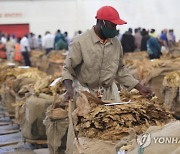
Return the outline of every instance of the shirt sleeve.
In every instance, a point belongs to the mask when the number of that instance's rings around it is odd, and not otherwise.
[[[76,67],[77,66],[82,63],[82,57],[80,43],[78,42],[74,42],[76,41],[72,42],[71,43],[69,47],[69,53],[66,58],[65,63],[63,67],[62,75],[62,79],[64,80],[68,79],[73,80],[74,78],[75,76],[76,78],[76,74],[74,70]]]
[[[121,44],[120,47],[120,51],[121,49],[120,53],[120,57],[119,66],[117,74],[116,79],[118,82],[119,83],[123,85],[124,87],[128,89],[128,91],[129,91],[135,87],[135,86],[140,82],[132,76],[125,67],[123,61],[123,52]]]

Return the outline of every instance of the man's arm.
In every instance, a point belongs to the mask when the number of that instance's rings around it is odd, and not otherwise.
[[[117,73],[116,80],[119,81],[117,82],[121,84],[129,90],[127,91],[129,91],[135,87],[139,82],[139,81],[134,78],[125,67],[124,65],[123,58],[123,54],[122,47],[120,44],[120,54],[119,65]]]
[[[65,95],[64,95],[67,100],[72,99],[74,94],[74,90],[72,85],[73,81],[76,76],[75,70],[73,70],[77,67],[76,66],[80,64],[82,60],[81,50],[80,46],[78,42],[72,42],[69,47],[69,53],[66,58],[65,63],[63,67],[62,76],[63,81],[66,87],[66,91]]]
[[[153,97],[154,95],[154,94],[150,88],[142,85],[139,83],[134,87],[134,88],[138,90],[141,94],[147,97]]]
[[[121,52],[120,59],[119,68],[117,73],[117,77],[116,80],[130,91],[130,90],[134,88],[138,90],[141,94],[147,97],[153,96],[154,95],[150,88],[144,86],[139,83],[139,81],[134,78],[128,71],[124,66],[123,60],[122,47],[121,48]]]

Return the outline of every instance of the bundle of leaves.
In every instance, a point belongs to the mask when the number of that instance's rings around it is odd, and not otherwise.
[[[95,98],[86,92],[81,92],[76,102],[77,108],[73,114],[75,129],[77,135],[92,138],[96,138],[104,140],[119,140],[124,137],[129,135],[129,130],[132,129],[134,130],[136,134],[141,134],[145,132],[150,126],[160,126],[165,124],[169,122],[172,118],[171,113],[167,111],[161,106],[157,105],[157,98],[149,99],[145,98],[136,91],[126,92],[128,91],[123,91],[120,93],[122,101],[123,102],[131,101],[129,103],[117,105],[107,105],[106,103],[99,100]]]

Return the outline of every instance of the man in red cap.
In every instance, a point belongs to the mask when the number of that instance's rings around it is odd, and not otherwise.
[[[150,89],[141,85],[138,80],[134,79],[128,72],[124,66],[123,61],[123,53],[122,49],[121,44],[117,37],[117,31],[116,26],[126,24],[126,22],[120,18],[119,14],[113,7],[109,6],[104,6],[99,9],[96,16],[97,22],[95,26],[91,29],[82,34],[72,41],[69,48],[69,53],[66,60],[63,70],[63,80],[66,86],[67,90],[64,97],[68,100],[73,98],[74,92],[75,89],[80,90],[87,90],[93,94],[99,97],[103,100],[111,100],[118,101],[120,100],[119,96],[118,89],[115,83],[119,83],[125,87],[129,90],[135,88],[140,91],[140,93],[146,96],[151,96],[152,94]]]
[[[64,64],[62,76],[67,90],[64,96],[68,100],[73,98],[74,91],[83,90],[87,90],[92,94],[99,97],[104,100],[120,101],[118,90],[116,83],[121,84],[129,90],[135,88],[143,94],[151,97],[152,93],[150,89],[141,85],[138,80],[134,79],[128,72],[124,66],[123,61],[123,53],[122,48],[120,42],[116,36],[117,34],[116,26],[119,25],[126,24],[126,22],[120,18],[118,13],[113,7],[109,6],[104,6],[98,10],[96,16],[97,22],[95,26],[91,29],[80,35],[72,41],[69,47],[69,53]],[[73,143],[74,135],[72,129],[72,124],[69,125],[67,144],[67,148],[66,150],[67,154],[73,154]]]

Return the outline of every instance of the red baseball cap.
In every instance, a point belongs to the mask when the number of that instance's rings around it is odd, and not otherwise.
[[[98,19],[102,20],[106,20],[118,25],[128,24],[127,23],[127,22],[121,19],[120,18],[119,14],[116,9],[111,6],[104,6],[102,7],[98,10],[95,18]]]

